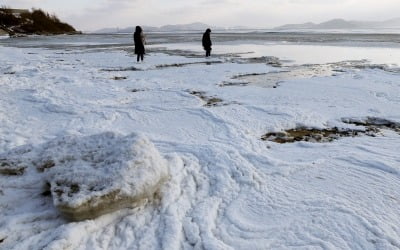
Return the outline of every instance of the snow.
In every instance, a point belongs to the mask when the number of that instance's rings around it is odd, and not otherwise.
[[[282,144],[261,140],[262,135],[303,126],[313,128],[355,128],[354,124],[343,123],[344,119],[348,121],[386,120],[399,123],[400,82],[398,72],[392,66],[377,68],[365,61],[339,62],[343,59],[369,59],[367,55],[354,58],[330,57],[328,61],[300,60],[296,63],[334,63],[337,72],[333,74],[309,74],[310,67],[304,66],[306,75],[290,63],[281,68],[265,64],[233,60],[237,57],[215,44],[212,59],[165,54],[156,50],[146,55],[144,63],[136,63],[131,47],[90,48],[65,46],[66,48],[29,48],[0,46],[0,146],[1,158],[12,157],[16,147],[30,148],[35,152],[56,141],[65,143],[48,151],[57,158],[71,154],[79,158],[85,150],[97,147],[96,135],[110,136],[119,140],[101,140],[101,145],[110,150],[118,161],[123,162],[127,147],[117,142],[138,132],[151,148],[139,146],[142,153],[166,162],[170,178],[160,189],[160,199],[149,200],[133,208],[126,208],[81,222],[69,222],[57,210],[51,196],[42,195],[46,179],[32,167],[20,176],[0,175],[0,249],[400,249],[400,193],[400,139],[400,134],[394,130],[384,129],[374,137],[366,136],[341,138],[329,143],[301,142]],[[296,71],[274,88],[251,84],[244,86],[220,86],[238,76],[248,74],[265,74],[290,70]],[[192,91],[200,91],[207,97],[216,97],[223,100],[213,106],[204,106],[205,102]],[[275,56],[282,58],[283,49],[273,55],[265,52],[274,48],[264,44],[256,56]],[[377,55],[380,48],[356,50]],[[81,146],[75,148],[64,138],[74,138]],[[67,167],[63,165],[58,171],[71,177]],[[202,49],[183,46],[202,56]],[[327,54],[338,49],[324,46]],[[388,64],[397,62],[378,58]],[[285,57],[290,59],[291,46]],[[239,52],[244,47],[238,43]],[[49,169],[46,174],[58,169]]]
[[[28,168],[35,168],[40,172],[44,172],[37,181],[42,183],[43,188],[48,183],[53,199],[53,204],[67,217],[75,220],[79,220],[96,217],[101,214],[123,207],[131,207],[126,203],[133,203],[145,198],[152,198],[153,194],[159,189],[161,184],[169,177],[166,163],[148,139],[132,134],[122,137],[111,132],[80,138],[69,136],[57,138],[36,148],[29,146],[20,147],[15,150],[0,155],[3,165],[7,168],[16,168],[17,173],[36,171]],[[24,177],[20,181],[24,181]]]

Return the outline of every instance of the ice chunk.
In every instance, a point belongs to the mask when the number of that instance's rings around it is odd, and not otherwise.
[[[133,134],[124,137],[113,133],[104,133],[83,138],[67,137],[50,142],[47,149],[42,155],[42,159],[54,162],[54,167],[50,168],[48,178],[51,188],[54,204],[66,217],[72,220],[80,220],[95,217],[122,208],[134,206],[138,202],[146,198],[151,198],[167,178],[167,168],[166,163],[152,143],[146,138]]]
[[[68,219],[76,221],[93,218],[122,208],[133,207],[145,199],[151,199],[163,183],[168,177],[167,163],[154,146],[147,138],[134,134],[124,136],[109,132],[85,137],[69,136],[60,137],[29,150],[15,150],[3,156],[3,162],[19,163],[7,165],[28,166],[35,168],[49,184],[50,189],[55,207]],[[18,156],[19,151],[19,162],[14,161]]]

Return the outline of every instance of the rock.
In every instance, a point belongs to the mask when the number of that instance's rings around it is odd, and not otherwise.
[[[16,162],[15,166],[27,166],[43,177],[43,181],[49,184],[43,194],[50,193],[56,208],[69,220],[76,221],[95,218],[101,215],[121,209],[136,206],[146,199],[152,199],[161,186],[168,178],[168,169],[167,162],[160,154],[155,147],[147,138],[134,134],[124,136],[109,132],[85,137],[68,136],[60,137],[36,147],[25,147],[25,150],[19,149],[0,155],[4,166],[10,162]],[[19,159],[18,163],[15,159]]]

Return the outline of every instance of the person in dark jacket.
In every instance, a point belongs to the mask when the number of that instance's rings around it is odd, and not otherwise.
[[[212,44],[210,35],[211,31],[212,30],[208,28],[203,35],[202,42],[203,47],[206,52],[206,57],[209,57],[211,54],[212,47],[211,49]]]
[[[134,38],[135,50],[135,54],[137,54],[137,61],[138,63],[140,58],[142,62],[143,61],[145,52],[144,43],[145,45],[145,40],[143,32],[141,27],[140,26],[136,26],[136,29],[133,36]]]

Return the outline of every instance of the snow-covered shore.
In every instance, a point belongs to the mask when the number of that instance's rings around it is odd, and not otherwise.
[[[400,249],[400,243],[400,135],[396,129],[383,128],[373,136],[344,137],[327,143],[298,142],[283,144],[260,140],[264,134],[302,127],[320,129],[337,127],[343,129],[361,128],[354,123],[345,123],[344,119],[365,121],[370,117],[400,123],[400,74],[393,67],[371,64],[364,61],[340,62],[331,61],[327,64],[278,67],[267,63],[269,54],[258,54],[258,60],[245,54],[234,54],[221,50],[209,60],[202,58],[201,50],[193,50],[191,55],[175,53],[175,45],[161,49],[155,45],[142,63],[137,64],[132,54],[132,47],[92,48],[69,47],[65,49],[21,48],[0,46],[0,155],[20,145],[30,144],[34,147],[58,137],[69,135],[82,137],[109,131],[125,135],[137,132],[146,136],[169,162],[170,179],[163,187],[161,201],[149,201],[136,208],[125,209],[83,222],[67,222],[55,208],[50,197],[43,195],[43,186],[39,174],[32,171],[20,176],[0,175],[0,249]],[[268,87],[258,84],[260,80],[234,79],[239,76],[261,77],[277,83]],[[300,76],[311,67],[313,73]]]

